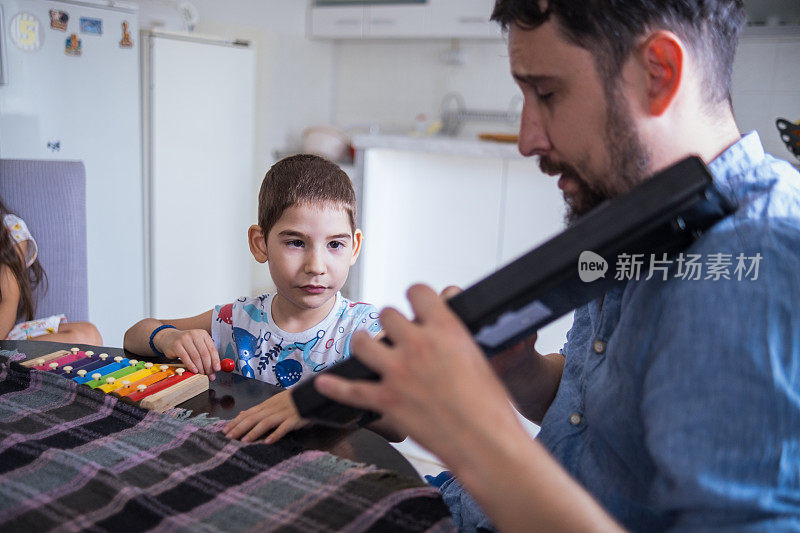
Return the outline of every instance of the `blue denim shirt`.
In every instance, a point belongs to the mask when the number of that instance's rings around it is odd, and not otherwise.
[[[700,255],[702,264],[720,263],[718,254],[730,254],[729,280],[707,267],[697,280],[675,261],[665,275],[659,271],[648,281],[646,272],[577,311],[563,351],[567,360],[558,392],[544,419],[538,439],[569,472],[625,527],[639,531],[728,529],[733,530],[800,529],[800,174],[787,163],[765,154],[756,133],[748,134],[708,165],[720,189],[738,203],[737,211],[710,229],[684,253]],[[462,531],[491,526],[454,481],[441,488]],[[758,262],[758,272],[735,271],[739,254],[752,266]]]

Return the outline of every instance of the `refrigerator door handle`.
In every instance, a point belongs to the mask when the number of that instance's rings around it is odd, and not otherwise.
[[[0,5],[0,85],[8,85],[7,69],[6,48],[5,30],[6,31],[5,21],[3,7],[4,6]]]

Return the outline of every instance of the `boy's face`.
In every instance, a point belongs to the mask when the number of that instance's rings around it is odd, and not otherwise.
[[[345,283],[350,268],[355,262],[360,251],[361,231],[352,232],[347,211],[343,208],[334,204],[312,205],[302,204],[289,207],[270,230],[266,240],[266,256],[271,276],[277,288],[278,295],[297,311],[318,309],[331,300]]]

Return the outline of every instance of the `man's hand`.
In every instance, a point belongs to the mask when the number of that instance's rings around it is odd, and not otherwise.
[[[559,382],[564,363],[563,357],[559,354],[543,356],[535,349],[537,335],[535,332],[532,336],[493,356],[489,361],[492,367],[506,387],[518,411],[527,418],[539,424],[553,399]],[[448,286],[439,295],[445,301],[463,291],[458,286]]]
[[[202,329],[179,330],[170,328],[159,331],[153,341],[154,345],[159,348],[169,359],[180,359],[190,372],[210,375],[208,379],[215,380],[215,373],[221,370],[218,352],[208,332]]]
[[[395,309],[385,309],[381,315],[381,322],[391,345],[375,341],[365,333],[354,334],[351,342],[352,354],[382,377],[379,382],[351,381],[328,374],[318,376],[314,383],[320,393],[342,403],[382,413],[384,418],[443,460],[465,487],[501,529],[527,531],[534,522],[547,530],[574,530],[611,529],[615,525],[579,484],[574,481],[537,441],[532,440],[517,418],[506,391],[479,347],[474,342],[463,324],[441,298],[428,286],[415,285],[407,293],[416,318],[412,323]]]
[[[321,393],[343,403],[380,412],[392,424],[432,451],[450,465],[455,465],[462,461],[463,441],[455,436],[468,431],[476,431],[492,439],[502,428],[519,426],[505,390],[495,375],[481,350],[474,342],[463,324],[438,295],[427,286],[417,285],[408,290],[408,296],[416,318],[412,323],[396,310],[389,308],[381,313],[381,323],[392,345],[376,342],[366,334],[355,333],[351,342],[353,354],[382,377],[380,383],[351,381],[329,375],[320,375],[314,384]]]
[[[275,428],[265,440],[266,443],[271,444],[276,442],[291,431],[298,429],[308,424],[307,420],[300,418],[289,391],[282,391],[263,402],[241,413],[224,427],[223,431],[228,438],[240,439],[244,442],[251,442]]]
[[[532,360],[533,356],[541,356],[535,348],[535,343],[537,339],[537,334],[535,333],[530,337],[523,340],[501,352],[493,356],[490,360],[492,366],[504,381],[507,374],[513,372],[519,368],[520,364],[533,364]]]
[[[527,359],[529,363],[532,355],[539,355],[534,346],[537,339],[537,335],[535,332],[532,337],[524,340],[491,358],[490,362],[502,379],[506,373],[517,368],[520,362]],[[452,285],[442,290],[440,294],[441,298],[445,301],[464,291],[460,287]]]

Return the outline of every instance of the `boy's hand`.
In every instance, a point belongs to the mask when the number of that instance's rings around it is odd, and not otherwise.
[[[218,353],[209,333],[202,329],[181,330],[175,329],[166,329],[159,332],[154,339],[154,343],[168,358],[181,360],[188,370],[195,373],[207,374],[211,380],[215,379],[215,373],[221,369]]]
[[[308,424],[308,420],[300,418],[289,391],[282,391],[258,405],[242,412],[224,427],[223,432],[228,438],[240,439],[244,442],[251,442],[275,428],[269,436],[265,439],[265,443],[270,444],[275,443],[289,432],[300,428]]]

